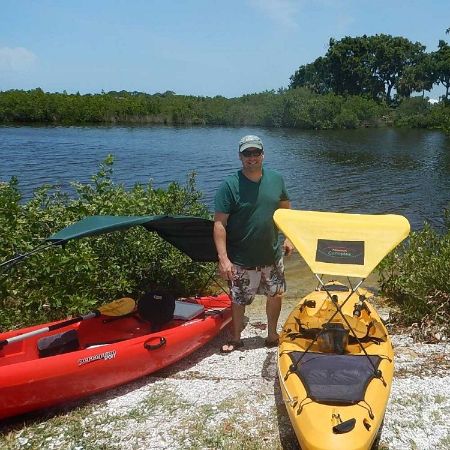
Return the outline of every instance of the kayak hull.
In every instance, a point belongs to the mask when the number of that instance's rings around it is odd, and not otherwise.
[[[360,317],[356,318],[352,315],[362,293],[367,299],[372,295],[361,288],[349,298],[350,292],[332,291],[333,286],[344,286],[334,282],[328,286],[331,296],[337,296],[339,306],[348,298],[342,310],[346,318],[355,330],[366,353],[371,357],[370,361],[354,337],[349,341],[343,354],[328,353],[318,342],[313,343],[312,330],[320,330],[322,325],[337,311],[325,291],[315,291],[303,298],[287,319],[280,337],[278,364],[278,373],[282,394],[290,420],[302,450],[367,450],[371,449],[381,430],[391,388],[394,368],[392,343],[384,326],[377,312],[367,301]],[[359,375],[353,374],[362,366],[366,372],[367,380],[361,382],[360,397],[353,393],[353,383],[357,384]],[[340,320],[338,314],[332,319],[332,323],[340,323],[348,329],[344,319]],[[293,363],[300,360],[296,368]]]
[[[190,320],[173,320],[157,332],[152,332],[150,325],[135,315],[117,318],[107,318],[102,316],[68,326],[47,335],[76,330],[79,342],[79,349],[52,356],[40,357],[37,348],[40,335],[6,345],[0,352],[0,419],[10,417],[77,399],[126,383],[159,370],[187,356],[210,341],[225,327],[231,322],[230,300],[227,295],[213,297],[205,297],[189,300],[203,305],[205,309],[201,315]],[[39,326],[0,334],[0,340],[43,327]]]

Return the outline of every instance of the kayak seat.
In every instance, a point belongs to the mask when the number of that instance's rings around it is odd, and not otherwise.
[[[49,336],[45,336],[38,340],[37,345],[38,349],[39,357],[45,357],[57,355],[77,350],[80,348],[78,337],[78,334],[76,330],[70,330]]]
[[[160,291],[148,291],[137,301],[137,310],[140,317],[146,321],[150,322],[152,327],[152,331],[158,331],[166,324],[170,322],[173,318],[175,306],[175,298],[172,294]]]
[[[374,369],[367,356],[363,355],[345,355],[316,353],[290,352],[289,355],[294,365],[302,356],[302,358],[295,371],[306,389],[308,398],[318,403],[346,405],[355,404],[364,400],[365,392],[367,387],[370,382],[376,375]],[[371,355],[370,358],[376,369],[381,361],[381,357],[376,355]]]

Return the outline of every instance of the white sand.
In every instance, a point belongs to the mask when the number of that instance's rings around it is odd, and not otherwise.
[[[189,441],[189,429],[195,428],[199,408],[209,408],[208,419],[204,426],[212,430],[219,429],[228,421],[242,423],[242,433],[251,434],[254,423],[254,439],[262,439],[260,430],[264,430],[265,448],[295,448],[295,440],[282,400],[276,375],[276,350],[263,348],[264,332],[261,325],[263,318],[250,315],[250,320],[243,334],[245,349],[225,356],[218,352],[219,345],[227,339],[223,335],[191,356],[156,376],[148,377],[147,382],[132,389],[117,390],[113,396],[97,409],[96,414],[126,415],[131,408],[141,405],[144,399],[161,392],[172,393],[177,396],[181,406],[166,410],[162,407],[157,414],[150,413],[146,420],[136,422],[128,418],[129,425],[112,426],[110,430],[118,430],[112,442],[123,443],[123,448],[176,449],[187,448],[195,443]],[[425,450],[450,449],[450,422],[447,418],[450,412],[450,344],[416,344],[406,335],[393,335],[396,352],[396,373],[381,442],[384,448],[395,450],[410,449]]]

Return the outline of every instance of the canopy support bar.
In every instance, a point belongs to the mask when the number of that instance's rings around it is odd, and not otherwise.
[[[354,330],[346,318],[342,311],[342,308],[361,285],[365,279],[362,279],[353,287],[349,279],[350,293],[340,306],[330,293],[319,274],[314,273],[320,285],[327,294],[336,309],[332,316],[328,320],[326,324],[329,324],[339,313],[347,325],[373,368],[375,377],[381,379],[383,379],[381,371],[375,367],[375,366]],[[291,365],[285,377],[285,380],[291,373],[295,372],[299,364],[305,355],[310,349],[324,331],[325,329],[322,327],[318,334],[314,337],[306,349],[297,361]]]
[[[8,260],[1,263],[0,264],[0,269],[7,268],[9,268],[15,265],[21,261],[34,254],[47,249],[51,247],[53,247],[62,243],[62,241],[53,241],[53,242],[45,244],[41,244],[36,247],[30,251],[26,253],[22,254],[18,254],[14,257]]]

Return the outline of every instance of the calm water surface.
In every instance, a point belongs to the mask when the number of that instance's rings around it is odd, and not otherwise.
[[[29,198],[35,188],[45,183],[57,185],[70,190],[70,181],[88,182],[92,174],[96,173],[99,163],[111,152],[115,157],[114,180],[131,187],[135,182],[146,183],[151,180],[156,187],[162,187],[173,181],[184,183],[188,172],[197,172],[197,186],[204,194],[204,200],[212,210],[214,192],[224,177],[241,166],[237,156],[237,143],[244,134],[258,134],[263,140],[266,149],[265,164],[281,172],[285,177],[294,208],[363,213],[397,213],[405,215],[415,228],[420,228],[426,219],[439,224],[443,208],[450,206],[450,138],[439,132],[416,130],[371,129],[342,131],[317,131],[275,130],[248,128],[200,127],[193,128],[152,127],[0,127],[0,180],[7,181],[13,174],[19,178],[19,184],[25,198]]]

